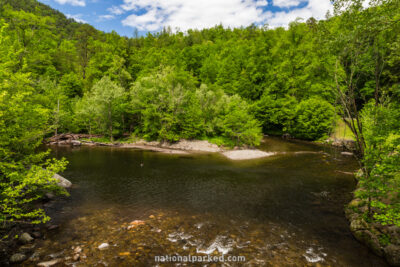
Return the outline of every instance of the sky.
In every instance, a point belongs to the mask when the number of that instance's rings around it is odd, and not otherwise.
[[[107,32],[115,31],[122,35],[132,37],[136,28],[142,36],[148,32],[155,32],[160,30],[164,27],[170,26],[173,31],[177,29],[181,30],[210,28],[221,23],[224,27],[245,27],[252,24],[261,25],[267,24],[271,27],[287,26],[289,22],[301,18],[305,20],[311,17],[323,20],[328,10],[332,13],[332,5],[330,0],[40,0],[38,1],[47,4],[79,22],[88,23],[100,30]]]

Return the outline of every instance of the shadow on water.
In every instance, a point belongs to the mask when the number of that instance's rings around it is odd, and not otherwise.
[[[169,155],[145,151],[104,147],[83,147],[79,148],[55,147],[53,153],[57,158],[66,157],[70,163],[63,175],[74,183],[70,198],[60,201],[49,210],[54,222],[61,225],[60,230],[49,234],[47,239],[39,244],[39,260],[49,259],[49,254],[62,252],[63,256],[71,254],[71,246],[82,246],[85,257],[80,258],[86,264],[108,264],[112,266],[131,265],[154,265],[154,255],[179,254],[245,255],[247,266],[303,266],[307,265],[338,266],[387,266],[384,262],[355,240],[350,233],[343,211],[343,206],[350,201],[356,183],[353,177],[337,171],[355,171],[358,165],[352,158],[342,156],[333,149],[303,142],[285,141],[275,138],[266,138],[260,149],[267,151],[280,152],[275,156],[256,160],[233,162],[217,154]],[[134,220],[144,220],[146,224],[133,231],[126,231],[126,224]],[[115,246],[105,252],[97,250],[97,246],[105,241]]]

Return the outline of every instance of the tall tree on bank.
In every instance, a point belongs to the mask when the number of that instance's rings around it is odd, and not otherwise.
[[[362,1],[350,0],[337,0],[335,4],[335,15],[332,29],[333,43],[333,53],[337,55],[335,75],[336,91],[341,108],[340,112],[343,119],[355,136],[358,153],[358,157],[362,172],[359,178],[361,190],[357,191],[357,196],[367,201],[369,219],[375,218],[383,224],[390,223],[400,225],[400,204],[399,199],[390,197],[398,195],[398,182],[400,169],[397,163],[400,149],[397,123],[400,117],[397,113],[398,107],[396,103],[391,103],[393,98],[398,97],[392,92],[395,87],[390,80],[400,74],[388,69],[392,54],[390,48],[395,46],[397,37],[400,32],[400,6],[399,1],[372,1],[370,8],[364,9]]]

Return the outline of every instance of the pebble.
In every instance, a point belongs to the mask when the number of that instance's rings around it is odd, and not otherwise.
[[[36,238],[40,238],[41,237],[41,233],[39,232],[33,232],[32,235]]]
[[[353,156],[354,154],[351,152],[341,152],[341,155],[349,156]]]
[[[48,225],[48,230],[53,230],[59,228],[59,226],[57,225],[50,225],[49,227]]]
[[[109,244],[107,243],[103,243],[97,247],[99,248],[97,249],[102,250],[107,249],[109,246]]]
[[[54,259],[54,260],[43,262],[37,264],[37,266],[44,267],[50,267],[54,265],[55,265],[61,261],[61,259]]]
[[[74,253],[78,253],[82,252],[82,248],[78,246],[75,248],[74,249]]]

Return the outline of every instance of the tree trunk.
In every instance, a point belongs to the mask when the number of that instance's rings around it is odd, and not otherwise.
[[[109,119],[109,127],[110,141],[113,142],[113,136],[112,131],[113,133],[112,118],[111,105],[110,103],[108,115]]]
[[[59,116],[59,110],[60,102],[58,98],[57,100],[57,108],[56,117],[56,121],[55,136],[59,135],[58,134],[58,130]]]

